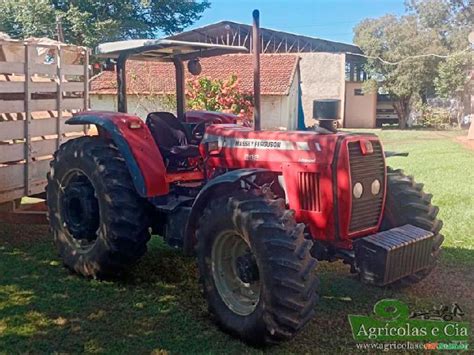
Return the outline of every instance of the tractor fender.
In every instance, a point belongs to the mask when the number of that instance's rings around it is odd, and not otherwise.
[[[66,124],[75,125],[93,124],[97,126],[100,135],[108,135],[115,143],[125,161],[135,186],[136,190],[141,197],[152,197],[165,195],[169,192],[169,188],[166,178],[166,169],[160,152],[147,126],[139,117],[123,113],[104,111],[85,111],[76,114],[66,122]]]
[[[189,256],[194,254],[194,247],[196,242],[195,233],[197,227],[197,223],[210,198],[214,197],[216,192],[222,197],[222,190],[228,188],[235,188],[236,183],[237,183],[244,178],[264,173],[275,173],[270,170],[259,168],[251,168],[247,169],[232,170],[217,177],[208,182],[201,190],[194,201],[190,212],[185,230],[183,245],[184,253]]]

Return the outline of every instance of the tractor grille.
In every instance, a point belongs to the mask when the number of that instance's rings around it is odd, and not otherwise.
[[[385,179],[384,177],[385,173],[384,158],[382,148],[379,141],[371,141],[373,148],[373,153],[365,155],[362,154],[359,142],[349,142],[348,147],[349,151],[350,171],[352,183],[352,190],[357,181],[363,185],[363,192],[361,197],[357,199],[352,197],[352,211],[349,229],[350,232],[361,230],[376,226],[382,211]],[[375,195],[372,194],[371,189],[372,182],[377,178],[380,183],[380,192]]]
[[[320,211],[319,185],[319,174],[315,173],[307,172],[299,172],[298,175],[298,185],[299,197],[301,209],[311,211]]]

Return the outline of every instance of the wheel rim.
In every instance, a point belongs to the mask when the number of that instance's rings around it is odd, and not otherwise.
[[[237,314],[244,316],[251,314],[256,308],[260,299],[261,285],[258,272],[258,267],[256,263],[255,258],[247,241],[241,235],[234,231],[224,231],[216,237],[212,250],[212,272],[215,285],[221,298],[228,308]]]
[[[100,222],[99,204],[95,194],[95,190],[91,182],[84,172],[77,170],[72,170],[62,179],[59,197],[61,218],[63,222],[63,226],[67,229],[70,242],[80,251],[84,252],[90,250],[95,244],[98,238]]]

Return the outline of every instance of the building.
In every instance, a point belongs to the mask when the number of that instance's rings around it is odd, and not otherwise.
[[[294,34],[265,28],[261,28],[262,52],[266,54],[287,54],[299,57],[301,97],[305,123],[307,127],[315,124],[312,116],[312,107],[314,99],[339,99],[341,103],[340,124],[351,129],[357,127],[364,128],[376,127],[376,115],[377,97],[375,93],[364,93],[362,89],[362,82],[367,78],[363,70],[364,58],[359,47],[354,45]],[[252,26],[229,21],[223,21],[181,33],[168,38],[178,40],[231,45],[245,46],[250,50],[252,46]],[[261,119],[266,120],[263,114]]]
[[[339,118],[340,125],[349,128],[369,128],[376,127],[377,104],[377,94],[364,92],[362,84],[367,77],[363,70],[364,58],[358,46],[263,28],[261,28],[262,46],[262,125],[267,128],[284,127],[288,129],[296,129],[298,119],[304,122],[305,126],[312,126],[316,123],[313,118],[313,101],[317,99],[339,99],[341,103]],[[156,111],[160,105],[166,108],[167,100],[162,100],[158,107],[155,99],[150,102],[150,98],[155,96],[146,88],[148,80],[154,83],[153,88],[158,95],[165,97],[174,90],[173,78],[174,68],[167,69],[167,64],[160,63],[150,64],[131,65],[140,75],[132,74],[144,82],[130,91],[129,110],[142,116],[151,109]],[[252,46],[252,26],[229,21],[220,22],[170,36],[169,39],[227,45],[244,46],[250,50]],[[203,69],[202,75],[208,75],[212,78],[226,79],[232,73],[236,73],[242,80],[248,90],[252,90],[253,68],[250,55],[241,55],[237,61],[230,56],[207,58],[201,60]],[[105,108],[113,109],[115,74],[108,72],[92,81],[91,104],[93,109]],[[298,107],[302,108],[298,116]]]
[[[297,129],[298,106],[299,56],[280,54],[267,54],[261,56],[261,83],[263,128],[272,129],[276,128]],[[128,111],[145,119],[148,112],[159,111],[174,111],[175,75],[175,69],[172,63],[129,61],[127,65],[127,71]],[[243,91],[253,92],[253,73],[252,56],[248,54],[234,54],[201,59],[202,73],[199,75],[227,81],[233,73],[239,78],[239,86]],[[104,71],[92,79],[90,92],[91,108],[97,110],[117,110],[117,92],[116,73],[111,71]],[[186,80],[197,78],[186,72]]]

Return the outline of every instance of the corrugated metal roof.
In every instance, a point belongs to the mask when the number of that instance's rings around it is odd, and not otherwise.
[[[265,53],[292,53],[315,52],[348,53],[362,53],[359,47],[355,45],[292,33],[261,27],[262,44],[262,51]],[[250,41],[252,30],[252,26],[245,24],[229,21],[222,21],[217,23],[208,25],[190,30],[168,37],[170,39],[196,42],[244,46],[250,49]]]
[[[103,43],[97,46],[94,53],[99,57],[104,58],[117,58],[121,54],[128,54],[128,58],[134,60],[147,60],[170,61],[175,56],[179,56],[183,59],[190,59],[194,57],[206,57],[225,54],[243,52],[247,52],[247,48],[240,46],[230,46],[219,44],[213,44],[165,39],[137,39],[133,40],[129,40]]]

